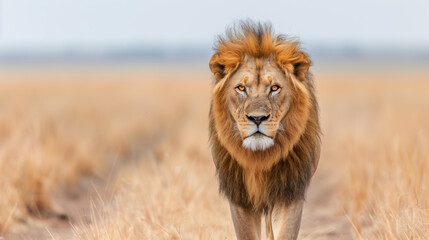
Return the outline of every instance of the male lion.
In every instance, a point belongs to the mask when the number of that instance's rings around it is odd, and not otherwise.
[[[215,53],[211,58],[209,65],[215,79],[210,112],[210,138],[213,158],[216,168],[220,186],[220,192],[226,196],[229,201],[237,239],[260,239],[261,214],[265,215],[268,239],[296,239],[299,231],[305,191],[317,167],[320,151],[318,111],[311,75],[308,71],[310,64],[309,58],[300,48],[298,42],[288,40],[284,36],[274,34],[269,24],[241,22],[238,26],[228,31],[225,37],[220,36],[215,48]]]

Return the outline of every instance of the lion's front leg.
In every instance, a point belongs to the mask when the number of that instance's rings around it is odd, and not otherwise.
[[[272,227],[274,239],[279,240],[297,240],[298,234],[300,227],[304,200],[298,200],[289,205],[278,205],[274,207],[272,214]]]
[[[251,210],[243,208],[230,202],[230,206],[231,214],[237,238],[237,240],[259,240],[261,236],[261,212],[255,212]]]

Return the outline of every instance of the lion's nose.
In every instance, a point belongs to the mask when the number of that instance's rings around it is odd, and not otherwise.
[[[261,115],[256,115],[252,116],[246,115],[246,116],[249,121],[253,122],[258,126],[263,122],[269,119],[270,115],[265,116]]]

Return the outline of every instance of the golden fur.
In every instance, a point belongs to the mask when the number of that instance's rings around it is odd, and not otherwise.
[[[210,135],[213,158],[217,169],[217,173],[220,183],[220,190],[233,203],[243,207],[258,210],[268,210],[277,202],[290,203],[296,200],[302,200],[309,182],[317,166],[320,148],[319,134],[318,109],[314,94],[313,81],[309,72],[310,61],[307,55],[301,51],[298,42],[291,41],[281,35],[274,34],[270,26],[248,22],[243,22],[239,27],[228,31],[226,37],[220,37],[209,65],[215,79],[212,97],[212,105],[210,111]],[[243,147],[243,139],[237,131],[237,125],[230,110],[231,102],[227,92],[232,88],[230,80],[248,58],[254,58],[258,67],[264,60],[271,59],[282,72],[287,80],[286,86],[289,91],[290,105],[280,122],[284,129],[279,129],[275,135],[273,146],[263,151],[252,151]]]

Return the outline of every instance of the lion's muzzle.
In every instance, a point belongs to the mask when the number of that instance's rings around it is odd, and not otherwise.
[[[270,137],[267,131],[266,132],[267,128],[264,123],[268,122],[270,118],[270,114],[264,114],[260,112],[256,113],[251,114],[247,114],[246,117],[247,121],[253,124],[248,131],[248,135],[244,138],[243,143],[243,147],[250,150],[255,151],[262,151],[268,149],[274,145],[274,141],[272,137]]]

